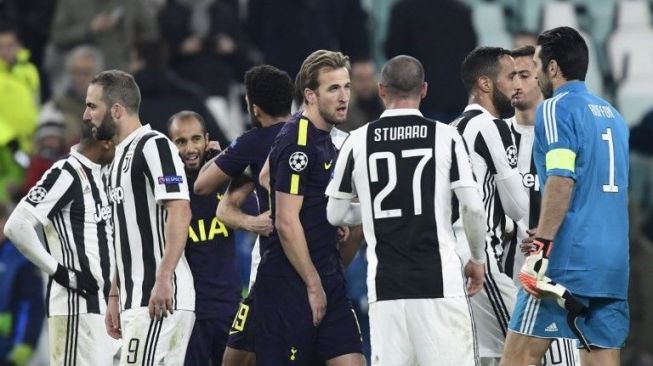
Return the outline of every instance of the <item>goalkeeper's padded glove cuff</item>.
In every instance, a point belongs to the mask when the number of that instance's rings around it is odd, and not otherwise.
[[[539,254],[541,251],[543,259],[544,258],[548,258],[550,253],[553,248],[553,241],[548,239],[540,238],[536,238],[533,240],[533,244],[534,248],[531,252],[531,254]]]

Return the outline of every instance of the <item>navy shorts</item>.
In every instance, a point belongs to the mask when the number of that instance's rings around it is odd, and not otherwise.
[[[322,283],[327,299],[327,311],[319,327],[315,327],[312,322],[312,315],[304,282],[298,277],[285,277],[259,276],[255,287],[257,314],[257,332],[255,342],[255,347],[258,366],[299,365],[312,365],[316,362],[323,362],[342,355],[354,353],[362,353],[362,339],[356,316],[351,303],[347,298],[344,277],[340,274],[322,277]]]
[[[227,344],[231,348],[243,351],[254,352],[254,343],[255,325],[253,324],[255,311],[254,295],[254,287],[253,287],[246,298],[241,303],[231,324]]]
[[[187,347],[184,366],[203,366],[208,365],[210,360],[215,365],[221,365],[224,351],[227,344],[228,331],[232,321],[235,303],[224,310],[219,312],[219,316],[211,318],[196,319],[190,339]]]

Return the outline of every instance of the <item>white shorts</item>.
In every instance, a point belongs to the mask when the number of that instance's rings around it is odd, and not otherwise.
[[[501,357],[505,338],[508,330],[508,324],[514,307],[517,290],[512,279],[502,273],[498,273],[488,272],[485,277],[484,288],[470,299],[478,340],[480,357]]]
[[[113,366],[113,359],[120,349],[120,341],[112,338],[107,334],[104,321],[105,315],[89,313],[69,316],[63,315],[50,316],[48,319],[50,352],[50,365],[57,365],[66,366],[70,365],[85,366]]]
[[[193,329],[195,318],[195,312],[184,310],[178,310],[162,320],[151,320],[146,306],[140,308],[124,310],[121,314],[122,342],[122,352],[119,365],[135,365],[160,366],[169,365],[174,366],[183,365],[187,346]]]
[[[384,300],[371,303],[369,308],[371,343],[372,350],[371,365],[375,366],[434,365],[451,365],[460,366],[475,365],[475,360],[478,356],[470,313],[470,306],[466,297],[451,297],[453,298]]]

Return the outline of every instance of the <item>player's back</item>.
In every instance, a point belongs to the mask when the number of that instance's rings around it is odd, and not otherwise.
[[[459,177],[455,155],[456,143],[462,145],[462,140],[455,129],[417,114],[405,114],[400,110],[385,111],[379,120],[370,123],[352,132],[340,153],[349,155],[345,173],[338,190],[342,192],[351,192],[351,180],[360,199],[365,238],[368,244],[368,294],[370,301],[406,298],[435,298],[461,295],[463,290],[460,261],[454,251],[456,241],[452,227],[452,182],[457,182]]]
[[[628,212],[627,208],[629,131],[621,115],[606,101],[589,93],[582,82],[570,82],[559,88],[553,97],[538,107],[534,156],[542,187],[545,187],[547,176],[556,175],[568,176],[576,180],[568,211],[555,239],[556,244],[552,252],[548,273],[551,278],[559,281],[576,293],[583,295],[626,298],[628,281]]]

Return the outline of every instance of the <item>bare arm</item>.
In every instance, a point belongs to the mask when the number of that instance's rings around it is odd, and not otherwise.
[[[255,186],[253,182],[237,179],[233,179],[223,197],[219,203],[216,212],[216,217],[229,227],[236,229],[241,229],[262,235],[267,236],[271,233],[273,228],[269,210],[257,216],[248,215],[239,208],[243,202],[254,190]]]
[[[360,248],[364,239],[363,230],[361,225],[349,227],[349,234],[347,239],[340,242],[338,247],[344,266],[347,267],[351,262]]]
[[[275,225],[285,254],[293,267],[298,273],[306,285],[309,299],[313,315],[313,322],[317,327],[324,315],[326,310],[326,296],[322,287],[321,280],[317,271],[311,259],[308,247],[299,215],[303,201],[303,196],[295,195],[277,191],[275,195],[276,211]]]
[[[165,202],[168,215],[165,226],[166,245],[161,262],[157,271],[156,282],[151,294],[148,307],[152,318],[155,316],[166,316],[168,311],[172,312],[172,276],[185,248],[188,234],[188,229],[192,215],[189,202],[185,200],[169,200]]]
[[[211,159],[202,166],[193,187],[195,194],[202,195],[209,195],[227,182],[231,177],[222,171],[215,163],[215,159]]]
[[[553,240],[567,212],[575,183],[572,178],[557,176],[549,176],[546,182],[541,207],[541,211],[537,229],[536,236],[545,239]]]
[[[269,193],[270,191],[270,174],[269,161],[269,157],[265,161],[264,165],[261,170],[259,176],[259,182],[261,186],[265,188]]]

